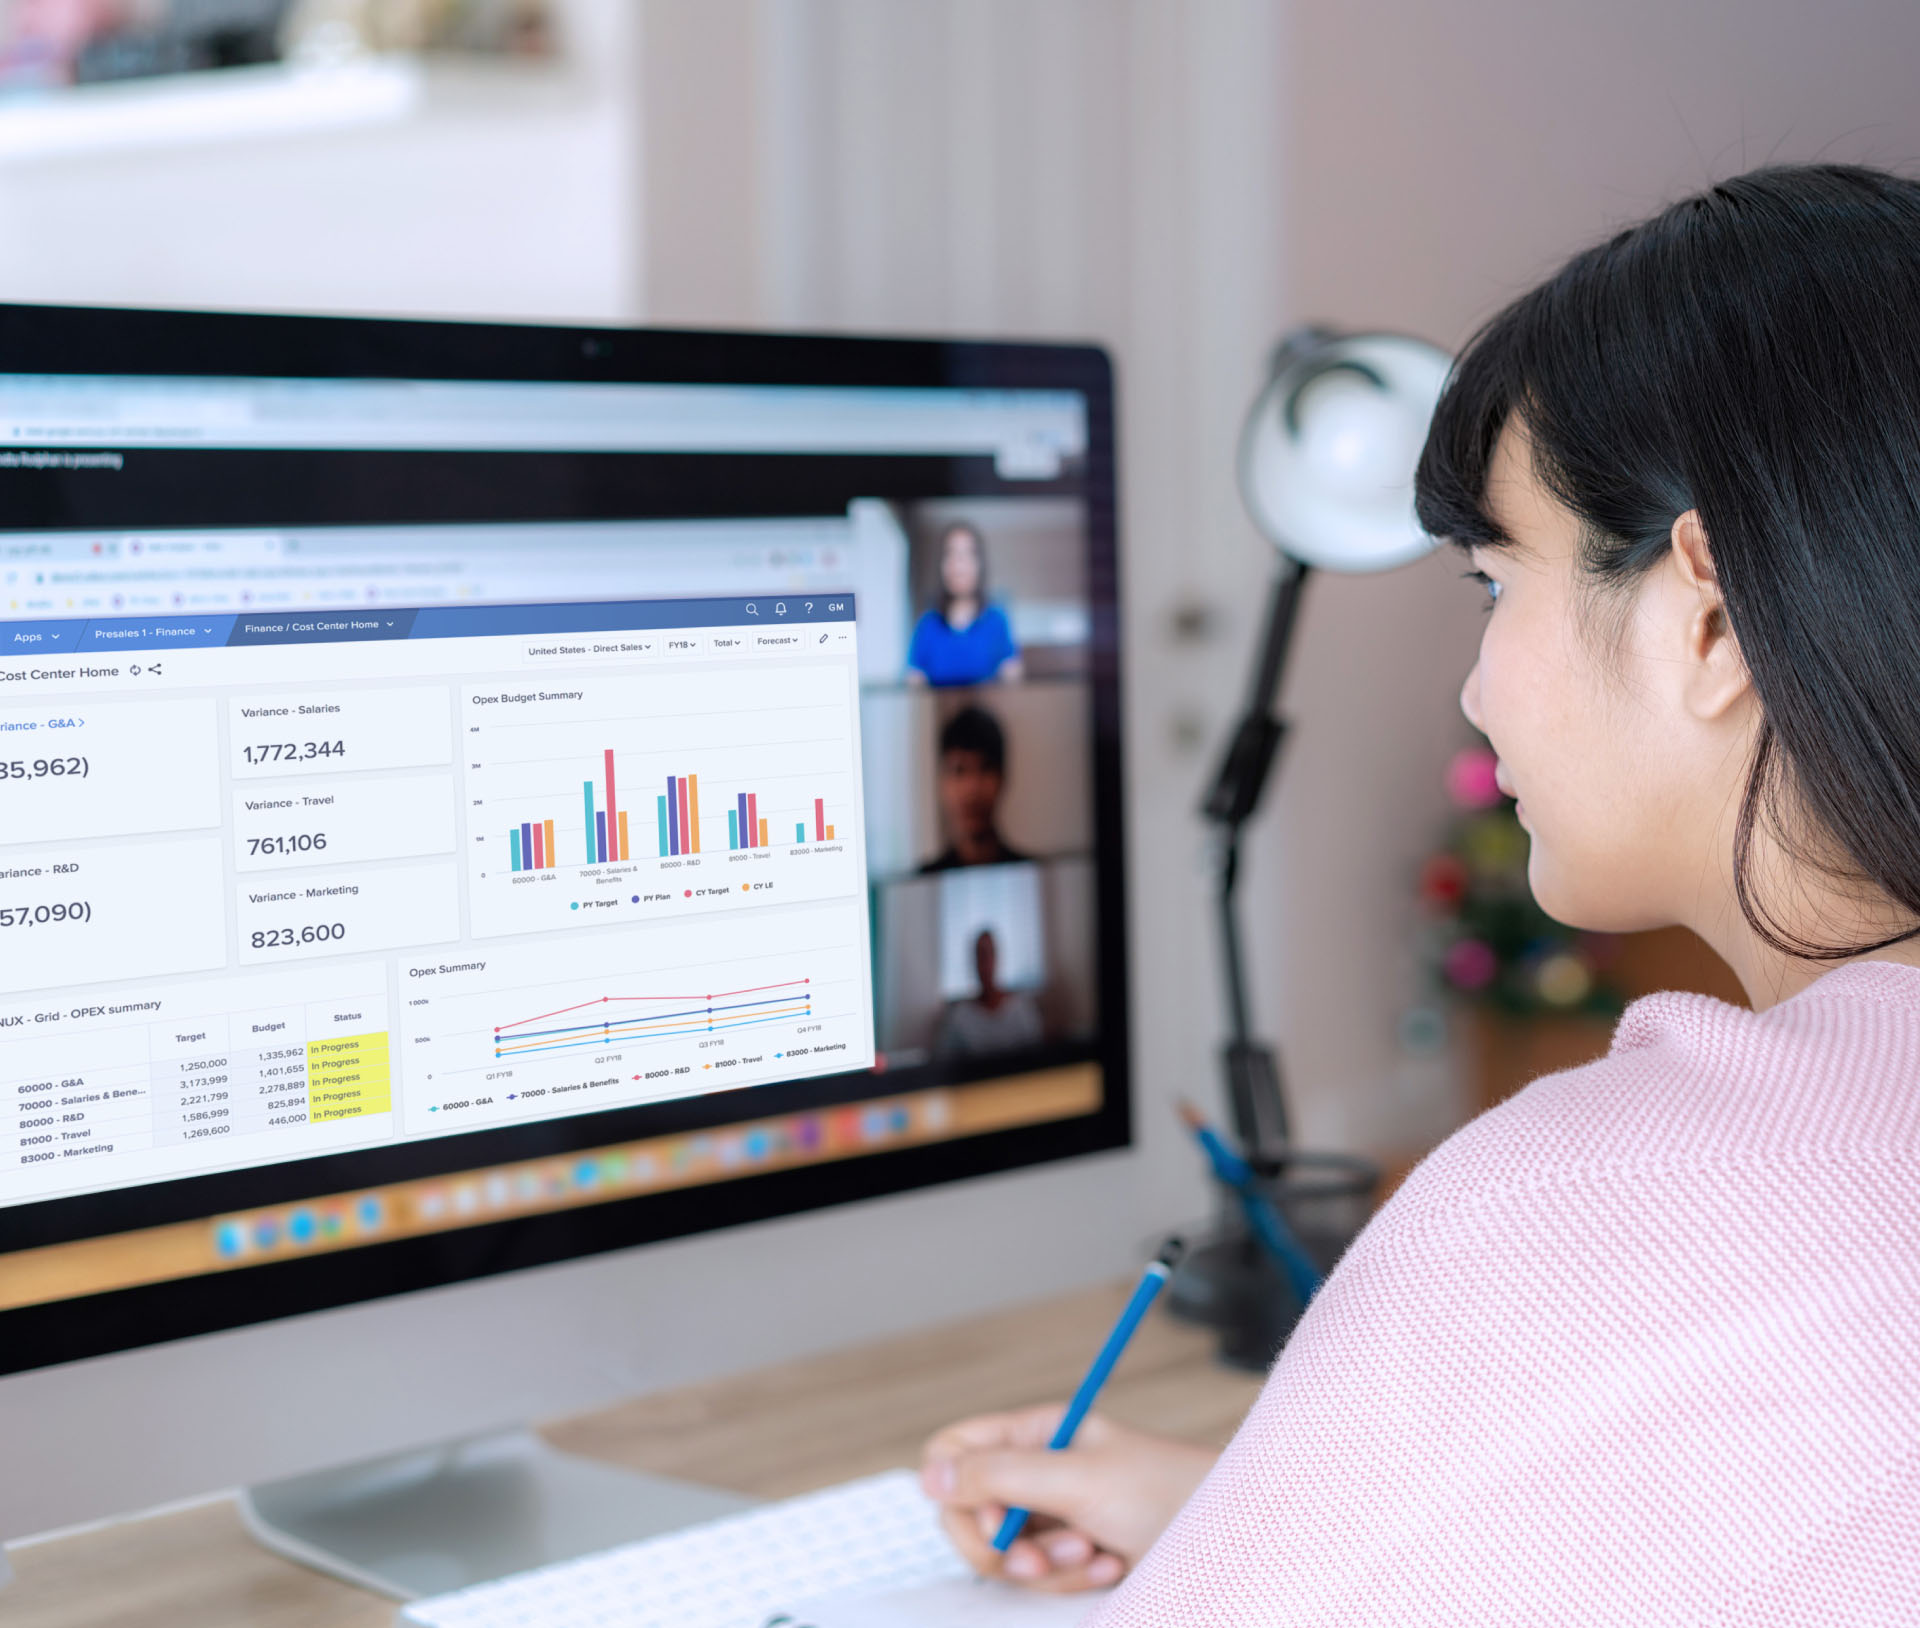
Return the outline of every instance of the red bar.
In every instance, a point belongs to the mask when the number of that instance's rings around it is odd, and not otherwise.
[[[611,851],[619,846],[618,834],[617,805],[615,797],[615,773],[614,754],[612,749],[605,749],[606,806],[608,837],[609,861],[625,859],[627,855]]]
[[[533,852],[533,869],[544,869],[543,822],[534,822],[531,829]]]
[[[749,793],[747,797],[748,821],[747,846],[752,847],[761,845],[759,841],[760,825],[757,814],[757,794]]]
[[[689,818],[689,783],[687,777],[683,776],[678,779],[677,792],[682,854],[695,851],[691,838],[691,826]]]
[[[824,803],[823,799],[816,798],[815,803],[815,841],[825,841]]]

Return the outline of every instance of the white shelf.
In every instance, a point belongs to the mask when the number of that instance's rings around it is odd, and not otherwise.
[[[275,65],[213,71],[118,84],[82,86],[0,104],[0,166],[30,165],[46,160],[240,144],[257,139],[397,123],[420,113],[432,87],[449,86],[461,101],[477,91],[485,100],[535,85],[548,92],[568,79],[565,70],[549,64],[436,65],[431,71],[417,58],[379,55],[326,66]]]

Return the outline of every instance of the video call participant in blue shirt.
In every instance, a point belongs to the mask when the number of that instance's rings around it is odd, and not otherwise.
[[[937,606],[924,613],[915,626],[908,654],[909,678],[938,686],[965,686],[994,680],[1011,681],[1021,678],[1022,664],[1006,613],[986,599],[987,570],[984,539],[972,524],[957,520],[942,532],[938,547],[939,577]]]

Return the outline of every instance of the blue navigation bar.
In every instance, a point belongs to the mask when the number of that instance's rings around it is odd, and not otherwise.
[[[0,621],[0,656],[220,647],[634,631],[715,626],[769,627],[853,621],[856,612],[852,593],[760,597],[320,611],[243,613],[188,617]]]

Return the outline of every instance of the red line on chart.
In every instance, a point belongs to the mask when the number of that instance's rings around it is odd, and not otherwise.
[[[498,1035],[531,1023],[611,1003],[662,1001],[707,1003],[733,997],[810,984],[810,977],[761,986],[715,992],[702,995],[685,995],[607,996],[497,1026],[494,1031]]]

